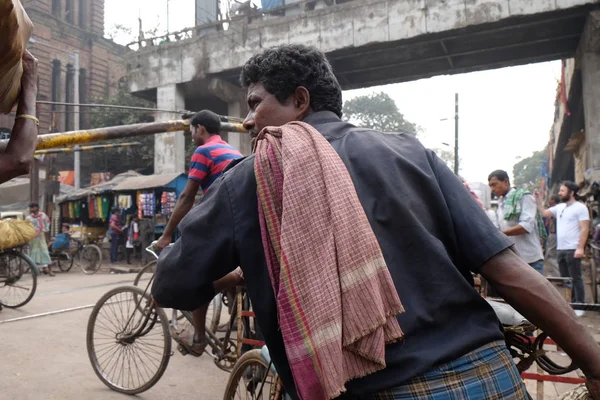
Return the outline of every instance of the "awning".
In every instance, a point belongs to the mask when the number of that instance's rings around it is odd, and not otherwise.
[[[19,177],[8,181],[0,185],[0,206],[6,206],[18,203],[24,202],[28,203],[30,194],[30,179]],[[65,195],[76,190],[71,186],[60,184],[60,194]],[[43,190],[46,180],[40,180],[40,195],[43,194]]]
[[[86,188],[78,189],[66,195],[61,196],[57,197],[56,202],[61,203],[67,201],[77,200],[83,198],[87,197],[91,195],[97,195],[102,193],[108,191],[114,190],[115,187],[123,181],[130,178],[134,177],[143,176],[135,171],[127,171],[129,172],[122,173],[115,176],[112,180],[88,187]]]
[[[174,173],[170,174],[152,175],[132,177],[125,179],[113,188],[114,191],[128,191],[148,189],[162,187],[166,186],[176,179],[180,176],[186,176],[182,173]]]

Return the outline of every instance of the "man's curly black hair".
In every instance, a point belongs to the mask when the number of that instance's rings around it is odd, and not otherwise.
[[[306,87],[310,94],[310,104],[313,111],[330,111],[341,117],[342,113],[342,93],[341,88],[334,74],[331,66],[324,53],[313,47],[297,44],[291,44],[267,49],[251,57],[242,68],[240,76],[240,82],[243,88],[247,89],[251,84],[261,83],[268,92],[272,94],[282,103],[300,86]]]

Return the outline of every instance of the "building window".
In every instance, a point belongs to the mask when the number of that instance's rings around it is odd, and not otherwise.
[[[87,97],[86,74],[86,69],[80,69],[79,78],[79,103],[82,104],[87,102]],[[87,122],[85,117],[85,113],[82,113],[80,107],[79,121],[80,129],[87,129]]]
[[[74,0],[66,0],[65,11],[65,17],[67,22],[73,24],[75,19],[74,16]]]
[[[60,0],[52,0],[52,14],[56,16],[60,16],[60,12],[61,4]]]
[[[87,30],[89,29],[86,25],[87,17],[87,1],[89,0],[79,0],[79,26]]]
[[[68,64],[67,67],[66,83],[65,90],[65,103],[73,103],[74,97],[74,80],[75,72],[74,67],[70,64]],[[67,106],[65,111],[65,127],[68,132],[74,129],[73,122],[73,106]]]

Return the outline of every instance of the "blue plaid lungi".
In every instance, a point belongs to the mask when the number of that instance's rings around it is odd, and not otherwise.
[[[399,400],[418,399],[441,400],[502,400],[506,399],[527,400],[531,398],[528,393],[504,341],[495,341],[477,349],[453,361],[438,365],[426,373],[413,379],[404,385],[361,398],[365,400]]]

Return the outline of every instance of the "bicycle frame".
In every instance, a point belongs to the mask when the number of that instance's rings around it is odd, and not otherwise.
[[[207,346],[211,349],[212,353],[207,353],[217,362],[227,359],[231,353],[227,352],[228,344],[230,341],[230,337],[233,325],[237,320],[236,316],[237,312],[230,317],[230,325],[224,338],[217,337],[214,333],[209,330],[205,330],[205,338],[207,342]],[[156,245],[158,241],[153,241],[145,250],[157,259],[159,258],[159,250]],[[174,314],[170,323],[173,328],[177,330],[178,326],[175,314],[178,310],[174,310]],[[153,273],[144,291],[144,295],[146,294],[152,283],[155,275]],[[188,321],[192,320],[191,314],[187,311],[180,311]],[[236,297],[240,294],[236,293]],[[238,331],[240,328],[238,325]]]

